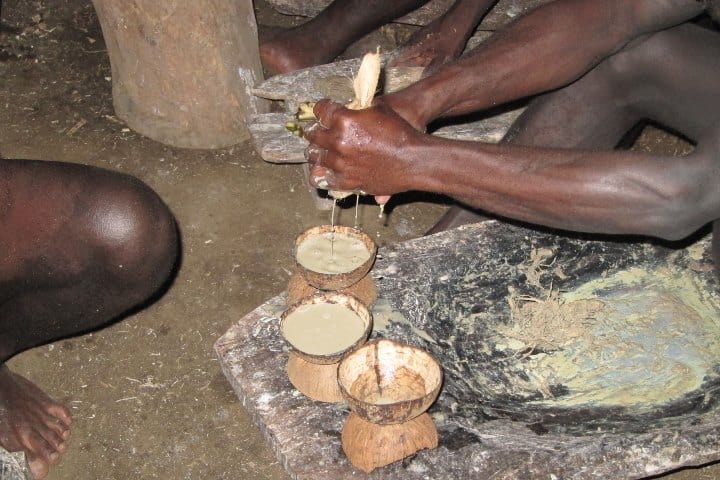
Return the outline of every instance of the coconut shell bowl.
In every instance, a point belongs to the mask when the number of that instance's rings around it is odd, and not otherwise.
[[[334,291],[345,289],[356,284],[368,274],[375,260],[377,247],[372,238],[364,232],[353,227],[322,225],[308,229],[297,237],[295,244],[295,257],[298,271],[309,285],[319,290]]]
[[[295,388],[311,399],[324,402],[340,402],[344,399],[339,389],[337,372],[340,360],[349,352],[357,348],[365,343],[372,329],[372,317],[368,308],[355,297],[335,292],[318,292],[299,300],[290,306],[280,317],[280,332],[290,349],[287,367],[288,378]]]
[[[379,339],[368,343],[347,354],[340,363],[338,370],[338,381],[340,392],[352,410],[343,427],[341,438],[343,449],[353,465],[368,473],[376,468],[384,466],[409,456],[420,450],[435,448],[438,444],[438,433],[433,421],[426,411],[436,399],[442,386],[442,371],[438,362],[428,353],[420,348],[384,339]]]

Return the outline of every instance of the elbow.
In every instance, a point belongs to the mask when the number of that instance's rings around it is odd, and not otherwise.
[[[712,220],[709,215],[705,215],[704,201],[700,194],[696,185],[694,189],[684,188],[672,195],[663,198],[648,215],[645,234],[669,241],[680,241],[686,239]]]

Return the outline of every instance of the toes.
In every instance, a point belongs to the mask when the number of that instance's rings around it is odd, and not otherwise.
[[[40,480],[45,478],[49,472],[49,467],[48,463],[38,458],[34,458],[29,456],[29,460],[28,465],[31,473],[36,480]]]
[[[68,408],[56,402],[44,392],[37,387],[34,383],[23,377],[18,375],[14,375],[14,379],[19,383],[25,386],[28,390],[33,392],[35,401],[36,401],[42,405],[44,410],[58,419],[63,422],[66,426],[70,426],[72,420],[70,412]]]
[[[64,442],[62,442],[56,446],[57,451],[61,454],[64,454],[67,450],[67,444]]]
[[[34,430],[30,431],[20,432],[20,436],[24,449],[31,457],[47,464],[53,464],[58,462],[61,457],[56,447],[64,443],[51,429],[45,429],[41,432]]]
[[[53,454],[59,452],[61,453],[66,450],[66,445],[64,439],[54,431],[50,429],[44,429],[41,433],[42,438],[46,441],[50,448],[54,450]]]
[[[68,439],[70,435],[70,430],[68,425],[62,420],[54,416],[49,415],[44,419],[44,423],[48,429],[49,429],[55,434],[53,438],[57,438],[57,442]]]
[[[64,406],[53,402],[53,403],[47,406],[47,412],[55,417],[63,423],[65,427],[69,427],[72,423],[72,418],[69,410]]]

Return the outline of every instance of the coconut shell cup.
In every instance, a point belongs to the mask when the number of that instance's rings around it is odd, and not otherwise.
[[[377,246],[370,236],[358,229],[345,226],[338,226],[322,225],[308,229],[297,237],[295,244],[295,256],[298,271],[302,274],[309,285],[321,290],[340,290],[355,284],[368,274],[375,260],[377,250]],[[338,235],[346,235],[354,237],[362,241],[370,253],[368,259],[360,266],[350,271],[342,273],[326,273],[314,271],[301,264],[297,259],[297,251],[299,246],[311,236],[331,233],[333,232]]]
[[[316,401],[331,403],[338,403],[344,401],[337,382],[337,375],[338,363],[328,364],[317,364],[309,362],[298,356],[294,351],[290,351],[286,370],[290,381],[295,388],[309,398]]]
[[[338,381],[341,393],[354,412],[363,419],[371,423],[383,425],[404,423],[420,415],[428,409],[438,396],[442,385],[442,370],[436,359],[425,351],[419,348],[385,339],[380,339],[368,343],[345,356],[338,369]]]
[[[437,430],[431,416],[425,413],[401,424],[380,425],[368,422],[352,411],[344,424],[341,434],[342,447],[352,464],[365,472],[369,473],[376,468],[382,467],[403,459],[423,449],[432,449],[437,447],[439,440]]]
[[[360,301],[356,298],[351,296],[334,292],[322,292],[301,299],[292,305],[280,315],[280,331],[286,342],[297,356],[310,363],[316,364],[327,365],[337,363],[343,358],[346,353],[360,346],[365,343],[372,329],[372,316],[368,308]],[[290,339],[286,338],[284,333],[284,327],[288,317],[298,309],[303,306],[312,304],[338,304],[347,308],[360,317],[364,324],[364,328],[362,334],[351,344],[339,351],[321,355],[312,353],[304,352],[295,346]]]

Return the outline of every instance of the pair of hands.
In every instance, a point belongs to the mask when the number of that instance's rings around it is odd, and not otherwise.
[[[360,110],[350,110],[338,103],[323,99],[315,104],[314,112],[318,122],[304,133],[310,144],[304,153],[310,165],[310,183],[317,188],[344,191],[360,191],[375,195],[379,204],[386,203],[390,195],[413,189],[413,149],[422,144],[424,125],[413,126],[401,117],[383,97],[379,97],[371,108]]]

